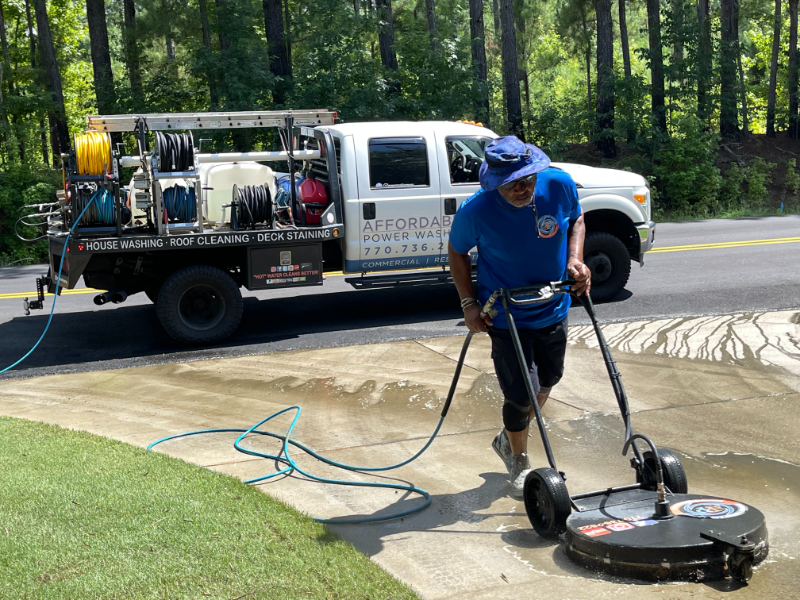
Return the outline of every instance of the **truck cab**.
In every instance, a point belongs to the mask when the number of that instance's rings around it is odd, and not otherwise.
[[[480,189],[478,174],[484,158],[483,148],[498,135],[486,128],[466,123],[442,122],[340,123],[329,128],[339,153],[346,227],[343,265],[346,273],[368,273],[446,266],[449,231],[453,217],[463,201]],[[628,281],[632,260],[643,264],[644,255],[653,245],[655,225],[651,220],[651,203],[648,183],[642,176],[628,172],[566,163],[552,165],[569,173],[576,182],[587,228],[584,258],[593,273],[593,299],[601,301],[615,297]]]

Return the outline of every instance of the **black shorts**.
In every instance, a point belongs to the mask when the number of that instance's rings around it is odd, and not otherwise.
[[[563,376],[565,355],[567,343],[567,317],[560,322],[540,329],[518,329],[526,365],[529,370],[535,394],[538,394],[541,388],[550,388],[557,384]],[[530,406],[530,402],[512,338],[509,330],[490,327],[489,334],[492,341],[492,357],[500,386],[506,400],[521,406]]]

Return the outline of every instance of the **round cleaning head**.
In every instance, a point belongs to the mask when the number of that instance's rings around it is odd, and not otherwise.
[[[665,518],[654,518],[655,492],[638,489],[578,500],[579,512],[572,512],[566,523],[566,554],[575,562],[592,569],[615,575],[651,580],[689,580],[698,581],[724,578],[730,576],[740,581],[748,581],[752,574],[752,567],[766,558],[768,551],[768,536],[764,514],[751,506],[734,500],[691,494],[668,495],[669,515]]]

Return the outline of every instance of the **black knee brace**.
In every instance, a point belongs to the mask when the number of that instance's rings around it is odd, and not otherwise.
[[[506,400],[502,410],[503,421],[505,429],[510,432],[519,432],[524,430],[528,427],[530,419],[530,402],[527,406]]]

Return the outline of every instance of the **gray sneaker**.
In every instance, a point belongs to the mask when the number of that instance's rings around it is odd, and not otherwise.
[[[524,483],[527,475],[531,470],[531,465],[527,454],[522,454],[512,457],[512,463],[513,463],[510,475],[511,492],[514,497],[518,498],[522,498],[523,494]]]
[[[492,447],[504,463],[509,474],[511,474],[513,469],[513,458],[509,440],[505,428],[497,434],[492,443]]]

